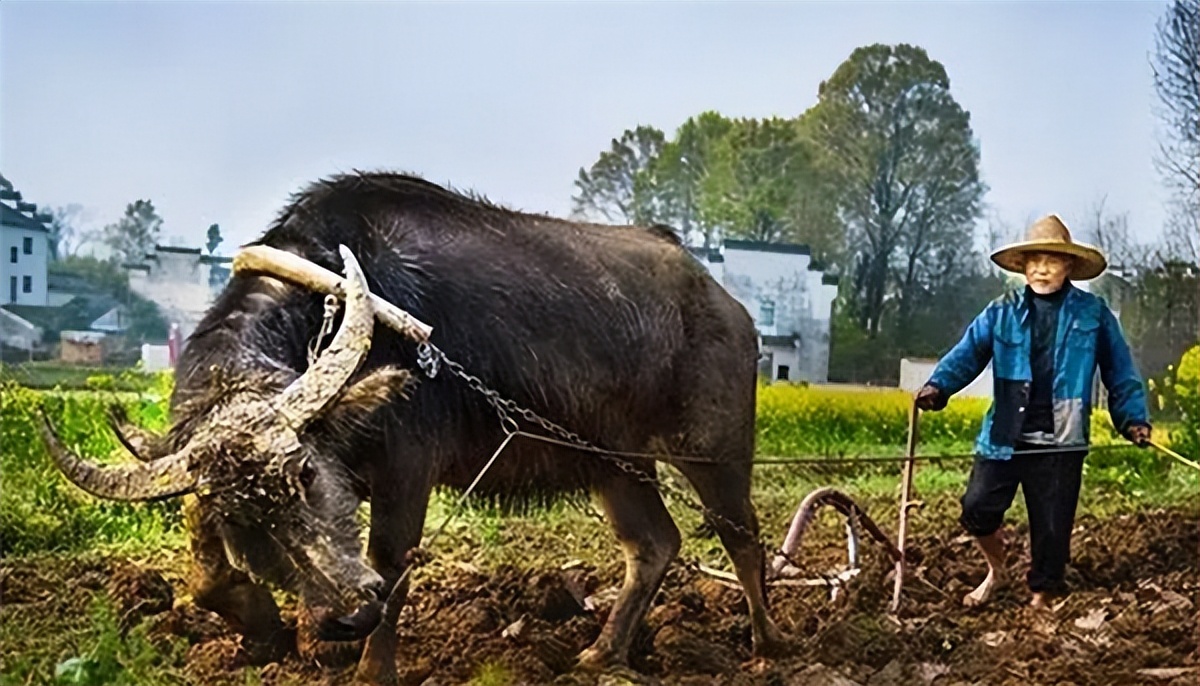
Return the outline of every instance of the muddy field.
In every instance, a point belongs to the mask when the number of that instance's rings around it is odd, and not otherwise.
[[[674,565],[638,637],[632,662],[638,674],[589,675],[572,672],[572,657],[597,634],[623,571],[619,562],[602,569],[579,564],[563,569],[501,569],[485,574],[465,564],[451,564],[436,576],[422,573],[411,594],[400,637],[400,671],[409,684],[614,684],[642,681],[667,684],[887,685],[892,684],[1134,684],[1193,685],[1200,681],[1197,622],[1200,582],[1200,520],[1195,513],[1157,512],[1098,521],[1086,516],[1078,521],[1069,580],[1075,590],[1051,614],[1025,609],[1028,593],[1016,582],[986,609],[962,610],[958,599],[982,577],[981,563],[958,530],[911,540],[918,572],[906,585],[905,600],[898,618],[886,615],[892,585],[882,553],[868,549],[863,572],[835,602],[824,587],[772,589],[772,614],[796,639],[794,654],[784,659],[754,660],[749,653],[749,626],[741,593],[681,562]],[[0,617],[25,644],[4,646],[5,661],[37,648],[40,631],[65,631],[89,622],[89,605],[103,592],[112,599],[122,631],[137,631],[177,655],[166,666],[182,683],[351,684],[350,669],[319,668],[298,658],[248,671],[235,639],[215,616],[196,609],[184,595],[181,560],[143,561],[97,558],[82,560],[28,560],[4,565]],[[802,560],[812,572],[827,571],[842,562],[834,545]],[[1019,577],[1028,561],[1023,529],[1015,531],[1008,566]],[[336,661],[336,651],[326,651],[326,660]]]

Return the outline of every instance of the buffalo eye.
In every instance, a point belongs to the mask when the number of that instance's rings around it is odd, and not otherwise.
[[[312,486],[316,479],[317,473],[311,462],[305,461],[299,473],[299,481],[302,488],[306,491]]]

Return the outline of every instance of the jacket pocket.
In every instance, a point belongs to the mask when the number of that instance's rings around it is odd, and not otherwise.
[[[1068,343],[1072,348],[1080,350],[1094,350],[1097,345],[1097,339],[1100,323],[1098,318],[1091,316],[1083,316],[1073,321],[1067,334]]]
[[[1029,397],[1030,386],[1028,382],[995,377],[994,384],[993,419],[990,431],[990,441],[994,446],[1010,447],[1014,446],[1023,426]]]
[[[1002,327],[998,327],[993,333],[994,342],[993,349],[993,370],[996,377],[1013,378],[1020,378],[1021,362],[1024,348],[1023,343],[1023,337],[1020,331],[1007,330]]]

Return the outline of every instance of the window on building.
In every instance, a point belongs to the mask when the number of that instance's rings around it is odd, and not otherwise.
[[[23,253],[29,255],[33,254],[33,237],[23,237]]]
[[[24,293],[32,293],[32,276],[24,276],[23,279],[22,289]]]
[[[10,302],[16,302],[18,290],[17,291],[18,281],[16,276],[12,276],[10,279]]]
[[[10,248],[10,262],[14,264],[18,262],[18,249],[15,245]]]
[[[775,304],[773,300],[764,300],[760,302],[759,325],[763,327],[770,327],[775,325]]]
[[[790,370],[789,366],[785,365],[780,365],[777,369],[777,373],[776,380],[783,381],[789,381]]]

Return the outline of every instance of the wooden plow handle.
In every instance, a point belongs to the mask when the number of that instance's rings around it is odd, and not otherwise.
[[[906,544],[908,521],[909,503],[911,496],[913,475],[915,468],[916,449],[919,439],[919,409],[914,398],[909,413],[908,435],[906,457],[903,465],[898,528],[896,548],[900,551],[901,557],[895,562],[895,580],[890,612],[894,613],[898,610],[903,583],[904,565],[904,553]]]

